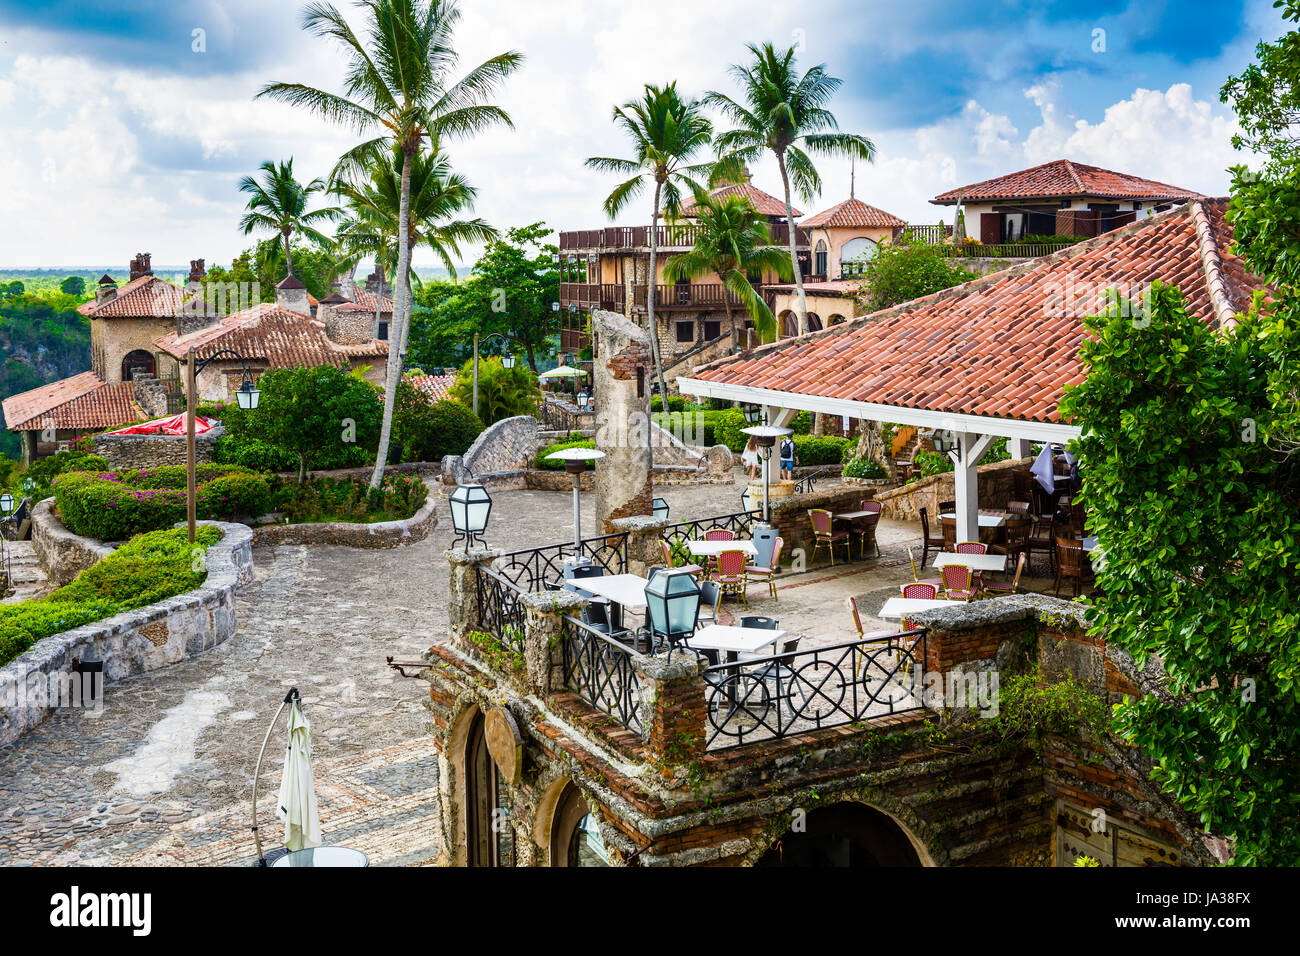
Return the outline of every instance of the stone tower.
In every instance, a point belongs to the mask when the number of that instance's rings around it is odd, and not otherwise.
[[[605,534],[613,531],[612,519],[636,515],[652,515],[653,487],[653,455],[650,443],[649,408],[652,362],[648,334],[633,321],[616,312],[593,310],[591,314],[592,330],[596,344],[593,367],[596,419],[596,447],[607,456],[598,461],[596,468],[596,519]]]

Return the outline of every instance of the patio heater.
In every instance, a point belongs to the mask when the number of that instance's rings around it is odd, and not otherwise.
[[[654,518],[659,519],[668,519],[670,507],[664,498],[660,497],[654,497],[652,504],[652,513]]]
[[[701,587],[688,570],[680,569],[666,569],[655,574],[645,586],[646,602],[652,639],[661,634],[669,643],[669,658],[676,645],[690,638],[695,630],[701,598]]]
[[[604,452],[591,448],[570,448],[563,449],[546,456],[548,460],[562,461],[566,471],[573,476],[574,553],[574,557],[578,558],[581,553],[581,532],[580,495],[581,475],[587,469],[588,463],[604,457]]]
[[[490,515],[492,500],[484,485],[476,484],[458,485],[449,497],[449,508],[456,533],[455,541],[465,540],[465,551],[476,539],[481,546],[486,546],[483,536]]]
[[[769,468],[770,458],[778,439],[793,433],[792,429],[768,425],[756,425],[741,429],[741,433],[749,435],[755,439],[757,447],[757,453],[762,463],[763,481],[763,516],[761,522],[754,525],[752,535],[756,551],[755,564],[759,566],[770,566],[778,530],[770,523],[769,492],[770,473]]]

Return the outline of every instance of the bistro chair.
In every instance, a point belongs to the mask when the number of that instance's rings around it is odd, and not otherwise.
[[[705,531],[703,540],[708,541],[730,541],[735,540],[735,532],[716,526]],[[716,570],[716,557],[710,556],[705,558],[704,565],[707,573]]]
[[[877,539],[876,532],[883,506],[880,501],[863,499],[859,504],[859,510],[872,513],[861,519],[856,519],[852,524],[852,532],[859,535],[860,545],[860,557],[866,559],[866,544],[869,540],[875,553],[878,557],[881,553]]]
[[[934,578],[920,579],[912,548],[907,549],[914,578],[914,582],[934,585],[937,589],[942,583],[941,578],[936,577]]]
[[[847,602],[852,615],[857,636],[859,642],[870,644],[885,644],[887,648],[894,649],[898,636],[898,632],[887,630],[869,632],[864,632],[859,609],[855,597],[850,597]],[[855,649],[855,654],[863,653],[862,677],[866,679],[866,671],[872,659],[869,655]],[[856,673],[858,668],[855,660],[853,667]]]
[[[937,600],[938,588],[935,584],[915,582],[914,583],[902,585],[901,590],[901,596],[906,599]]]
[[[947,501],[939,502],[938,509],[941,516],[945,513],[956,513],[956,501],[954,500]]]
[[[739,623],[739,627],[769,630],[778,630],[778,619],[769,616],[757,615],[745,615],[740,618]]]
[[[946,599],[958,601],[968,601],[972,599],[975,593],[973,585],[973,574],[971,568],[961,565],[947,565],[941,569],[945,595]]]
[[[1017,516],[1008,518],[1005,523],[1005,543],[993,545],[990,550],[995,553],[1005,554],[1014,562],[1019,557],[1027,555],[1033,524],[1033,518],[1018,512],[1012,512]],[[1008,569],[1008,574],[1011,566],[1009,562]]]
[[[954,552],[957,543],[956,538],[956,518],[941,517],[941,523],[943,546],[943,550],[949,552]]]
[[[712,581],[705,581],[700,584],[701,597],[697,620],[697,624],[706,625],[718,623],[718,609],[721,599],[721,590],[718,584]]]
[[[1027,552],[1032,566],[1034,551],[1041,551],[1047,554],[1049,562],[1049,572],[1054,573],[1056,566],[1056,554],[1054,543],[1058,529],[1057,517],[1054,513],[1045,519],[1040,518],[1036,519],[1035,530],[1028,540]]]
[[[668,542],[661,538],[659,542],[662,557],[666,567],[674,567],[675,563],[673,558],[672,549]]]
[[[784,539],[777,536],[773,550],[770,565],[765,567],[751,563],[747,565],[745,571],[747,578],[758,582],[767,583],[772,600],[779,602],[775,581],[775,574],[780,562],[780,558],[784,544]]]
[[[716,569],[710,577],[720,586],[722,594],[734,594],[739,596],[745,608],[748,609],[746,590],[747,582],[745,570],[747,558],[743,551],[722,551],[717,557]]]
[[[928,567],[928,553],[930,549],[942,550],[944,545],[943,535],[935,536],[930,535],[930,527],[926,508],[922,507],[919,512],[923,535],[923,548],[922,567]]]
[[[1016,499],[1027,501],[1032,499],[1033,487],[1038,483],[1031,471],[1027,469],[1016,469],[1011,472],[1013,489]]]
[[[778,656],[751,669],[748,673],[755,679],[774,686],[769,695],[769,700],[786,699],[792,713],[799,709],[799,705],[795,701],[798,681],[796,673],[792,666],[802,635],[798,635],[783,642]]]
[[[832,526],[832,513],[824,509],[810,509],[808,513],[811,521],[814,537],[814,549],[811,560],[815,562],[818,548],[825,544],[830,552],[831,563],[834,567],[834,549],[836,544],[842,543],[846,549],[846,559],[851,561],[851,546],[849,532],[844,530],[834,530]]]
[[[577,586],[574,582],[579,580],[604,576],[604,566],[594,563],[582,565],[576,565],[566,568],[565,588],[573,591],[593,602],[608,603],[607,599],[599,597]]]
[[[961,554],[984,555],[988,553],[988,544],[981,542],[964,541],[955,545],[955,553]]]
[[[1019,582],[1022,574],[1027,564],[1027,555],[1022,551],[1019,555],[1014,576],[1010,583],[986,582],[983,588],[989,592],[998,595],[1015,594],[1019,593]]]
[[[1056,557],[1055,595],[1059,597],[1062,583],[1067,579],[1073,580],[1073,596],[1078,596],[1082,587],[1084,574],[1084,560],[1081,540],[1075,539],[1055,537]]]

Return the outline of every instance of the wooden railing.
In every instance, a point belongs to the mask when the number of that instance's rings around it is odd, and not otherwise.
[[[560,299],[562,307],[567,309],[570,304],[576,305],[581,309],[597,308],[622,312],[625,296],[622,284],[605,283],[601,284],[573,283],[562,283],[560,287]]]
[[[742,306],[741,300],[719,283],[692,283],[677,285],[656,284],[655,291],[656,309],[691,308],[723,308],[724,300],[734,307]],[[644,308],[647,306],[648,285],[636,285],[634,289],[633,306]]]
[[[601,229],[566,231],[560,232],[560,252],[583,250],[619,251],[649,249],[650,226],[633,226],[628,227],[609,227]],[[656,240],[657,247],[663,249],[685,249],[694,245],[697,235],[697,227],[688,223],[677,225],[661,225],[657,227]],[[769,224],[771,240],[774,245],[787,245],[789,237],[788,226],[784,223]],[[808,234],[806,230],[796,228],[796,245],[808,246]]]
[[[1048,255],[1071,247],[1074,242],[1062,242],[1058,243],[1013,243],[991,244],[968,243],[957,246],[939,246],[940,254],[952,258],[1034,258]]]

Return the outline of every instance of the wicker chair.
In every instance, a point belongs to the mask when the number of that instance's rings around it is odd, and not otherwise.
[[[1028,562],[1027,555],[1022,551],[1019,555],[1014,576],[1009,583],[986,582],[984,588],[987,592],[998,595],[1019,593],[1019,582],[1022,574]]]
[[[659,543],[662,557],[665,566],[670,568],[675,566],[671,547],[667,541],[660,539]]]
[[[832,513],[824,509],[812,509],[808,511],[814,536],[814,548],[811,560],[816,561],[817,549],[826,544],[830,553],[831,565],[834,566],[834,549],[836,544],[843,544],[846,549],[846,559],[851,560],[851,542],[849,532],[844,530],[835,530],[832,526]]]
[[[945,597],[950,600],[967,601],[974,597],[973,576],[972,570],[968,567],[963,565],[947,565],[941,569],[944,586]]]
[[[870,512],[869,516],[854,521],[852,531],[860,536],[860,558],[866,558],[866,545],[869,540],[877,557],[881,554],[876,535],[876,531],[883,505],[880,501],[864,499],[859,502],[859,510]]]
[[[719,585],[723,595],[730,593],[739,596],[745,608],[748,609],[746,590],[747,585],[746,566],[747,557],[743,551],[722,551],[717,557],[717,566],[710,578]]]
[[[937,599],[938,589],[935,585],[927,583],[915,582],[910,584],[906,584],[901,587],[901,596],[906,599],[910,599],[933,600]]]
[[[928,567],[928,554],[931,549],[942,550],[945,544],[942,535],[936,536],[930,535],[930,526],[926,507],[921,507],[919,513],[923,535],[923,546],[922,567]]]
[[[735,539],[735,535],[733,531],[718,527],[714,527],[705,531],[703,540],[708,541],[731,541]],[[707,573],[711,573],[716,570],[717,565],[716,558],[711,556],[704,559],[704,565]]]
[[[745,571],[747,578],[767,584],[772,600],[779,602],[775,581],[776,570],[779,566],[784,542],[783,537],[777,537],[773,550],[770,565],[766,567],[756,565],[751,563],[746,566]]]
[[[1067,579],[1073,580],[1073,596],[1079,596],[1083,583],[1085,564],[1081,540],[1055,537],[1056,559],[1055,595],[1059,597],[1062,583]]]
[[[937,588],[942,585],[942,579],[937,577],[924,579],[920,579],[912,549],[908,548],[909,561],[911,565],[915,583],[920,583],[933,585]]]
[[[877,643],[884,644],[890,648],[894,648],[899,632],[891,631],[884,631],[864,632],[858,607],[855,597],[850,597],[847,602],[851,612],[859,641],[863,643]],[[864,654],[863,671],[872,659]],[[853,667],[856,673],[858,667],[855,659]],[[858,652],[854,650],[855,657]]]

